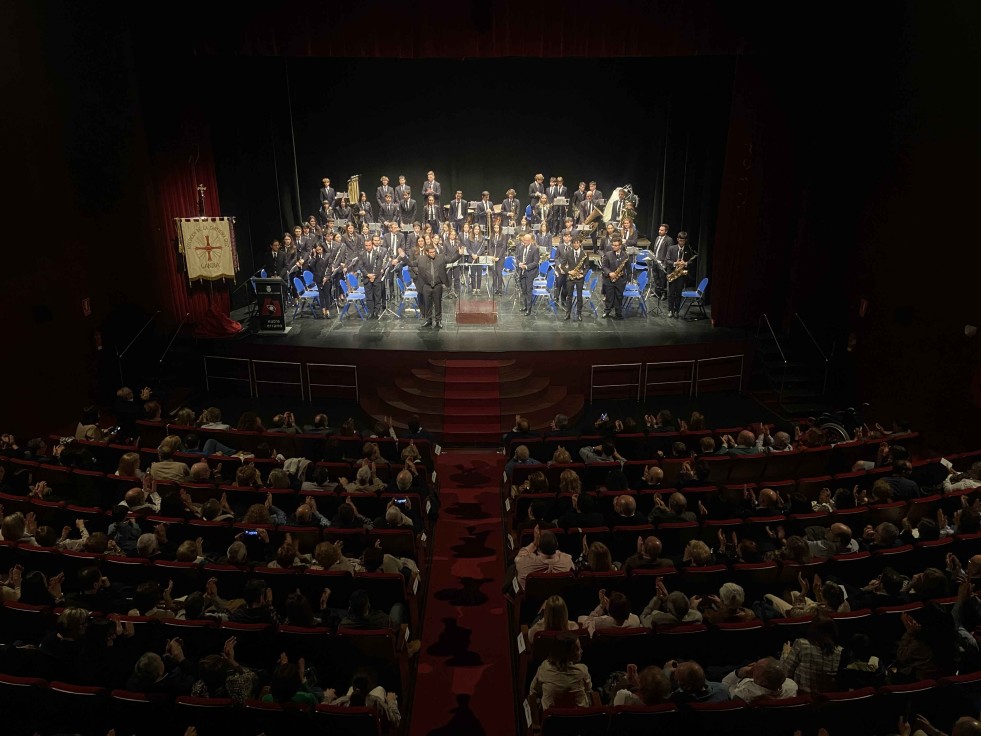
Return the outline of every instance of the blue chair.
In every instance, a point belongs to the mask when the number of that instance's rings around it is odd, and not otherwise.
[[[551,286],[554,285],[554,271],[549,273],[549,278],[538,277],[533,281],[532,300],[532,309],[543,300],[552,311],[553,315],[557,317],[557,309],[556,304],[551,295]]]
[[[341,279],[341,289],[345,296],[345,300],[344,305],[338,316],[339,322],[343,320],[353,302],[355,306],[355,310],[359,317],[364,320],[366,316],[365,297],[365,293],[352,290],[347,279]]]
[[[404,307],[408,306],[416,310],[417,318],[422,319],[422,311],[419,304],[418,297],[418,292],[414,284],[406,285],[402,278],[396,277],[396,282],[401,298],[396,313],[402,319]]]
[[[359,293],[364,297],[364,289],[363,285],[359,284],[357,273],[353,272],[349,272],[345,277],[351,291]]]
[[[651,253],[648,249],[643,249],[638,251],[633,262],[631,267],[634,275],[634,279],[636,280],[640,271],[647,271],[649,267],[646,261],[651,257]]]
[[[302,273],[304,283],[307,288],[312,286],[316,288],[315,278],[313,272],[305,269]]]
[[[293,277],[293,284],[297,294],[297,298],[294,307],[293,319],[295,319],[298,313],[302,316],[305,307],[309,307],[312,314],[316,319],[320,319],[317,309],[319,306],[319,293],[315,286],[311,290],[305,287],[303,281],[298,277]]]
[[[647,318],[647,309],[643,294],[647,284],[648,278],[647,270],[639,272],[637,282],[630,282],[626,285],[623,298],[623,310],[625,314],[628,311],[631,304],[636,300],[639,312],[643,313],[644,317]]]
[[[596,284],[599,278],[599,274],[593,272],[591,268],[585,275],[583,289],[583,301],[584,309],[587,305],[593,311],[594,315],[598,317],[598,312],[596,307],[592,300],[591,296],[595,289]]]
[[[517,270],[514,256],[510,255],[505,257],[504,265],[502,271],[502,277],[504,284],[504,295],[508,294],[509,288],[509,284],[514,284],[516,287],[516,272]]]
[[[699,308],[699,316],[692,318],[693,321],[703,319],[707,319],[708,316],[704,309],[704,295],[709,281],[708,277],[704,277],[695,290],[688,290],[682,291],[681,297],[685,300],[686,306],[685,313],[687,318],[688,312],[693,304]]]
[[[552,268],[552,263],[546,260],[547,261],[541,261],[539,265],[539,276],[545,277]]]
[[[403,284],[408,288],[415,288],[414,284],[412,280],[410,271],[408,266],[403,266],[401,272],[401,276]]]

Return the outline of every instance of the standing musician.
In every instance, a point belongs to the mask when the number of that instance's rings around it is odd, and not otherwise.
[[[489,231],[494,213],[493,210],[493,204],[490,199],[490,195],[488,191],[481,192],[481,200],[477,203],[474,213],[474,222],[479,224],[484,231]]]
[[[393,196],[392,193],[384,194],[384,202],[381,206],[378,220],[386,226],[393,221],[398,223],[398,217],[399,213],[398,206],[393,201]]]
[[[586,254],[582,244],[582,238],[577,238],[572,246],[566,249],[563,255],[563,269],[566,274],[567,283],[569,292],[565,320],[570,320],[574,304],[578,322],[582,322],[583,291],[585,274],[590,262],[581,263]]]
[[[348,197],[345,194],[341,199],[339,204],[335,208],[335,219],[350,221],[352,215],[352,211]]]
[[[520,242],[522,236],[527,233],[534,236],[534,230],[530,223],[530,219],[526,217],[522,217],[520,221],[519,226],[516,230],[514,237],[516,243]]]
[[[516,197],[516,193],[513,188],[507,190],[506,196],[501,205],[501,209],[502,215],[506,218],[505,222],[505,226],[516,226],[521,216],[521,209],[520,202]]]
[[[365,244],[365,252],[358,267],[361,274],[365,293],[365,305],[369,313],[367,319],[380,319],[385,306],[384,297],[384,286],[382,276],[387,260],[381,246],[380,236],[376,235]]]
[[[423,211],[423,218],[422,222],[429,225],[434,231],[438,231],[443,221],[443,210],[439,205],[434,195],[428,195],[426,204]]]
[[[399,231],[398,224],[393,221],[389,223],[389,231],[384,235],[382,239],[386,252],[390,254],[397,253],[398,249],[403,248],[403,236]]]
[[[668,247],[665,263],[668,273],[680,267],[684,269],[688,264],[687,243],[688,236],[686,231],[680,231],[677,235],[677,244],[673,244]],[[681,277],[667,283],[668,303],[668,318],[680,319],[680,309],[685,278]]]
[[[465,253],[465,247],[463,239],[465,233],[461,226],[461,231],[458,233],[455,229],[451,228],[447,239],[440,244],[434,243],[438,253]],[[458,294],[462,293],[461,286],[461,269],[457,267],[452,269],[452,274],[447,281],[446,284],[451,287],[451,297],[455,299]]]
[[[558,296],[560,303],[566,307],[568,296],[568,270],[565,265],[567,252],[572,249],[572,231],[570,229],[563,231],[560,242],[557,248],[554,260],[554,268],[556,273],[556,277],[554,283],[555,292]]]
[[[403,194],[407,191],[411,192],[411,188],[406,185],[406,177],[403,175],[398,175],[398,185],[394,188],[395,192],[395,201],[401,203],[404,198]]]
[[[435,180],[435,175],[434,171],[429,171],[427,174],[427,179],[422,186],[422,196],[427,199],[430,194],[434,197],[436,206],[440,206],[441,188],[441,184]]]
[[[332,261],[326,256],[325,247],[322,243],[317,243],[313,255],[306,268],[312,272],[314,281],[319,291],[319,299],[324,319],[330,319],[331,296],[332,286],[330,276],[332,268]]]
[[[674,246],[674,240],[668,235],[669,225],[662,223],[659,228],[658,235],[652,244],[651,249],[653,253],[653,258],[661,265],[660,269],[655,268],[654,278],[655,280],[655,293],[658,298],[663,298],[664,296],[667,284],[665,268],[668,254],[670,246]]]
[[[469,262],[475,264],[479,256],[483,255],[486,251],[486,242],[479,224],[475,224],[469,238],[465,244]],[[474,295],[478,294],[481,289],[483,266],[477,265],[470,265],[470,284]]]
[[[389,186],[389,178],[386,176],[382,176],[380,180],[382,184],[376,190],[376,200],[380,208],[385,202],[386,195],[392,197],[394,202],[394,189]]]
[[[522,313],[529,316],[532,314],[533,282],[538,273],[538,268],[540,260],[539,249],[530,233],[526,233],[521,236],[521,240],[516,250],[516,267],[518,271],[518,278],[522,293],[523,300]]]
[[[463,199],[462,191],[456,190],[454,198],[449,206],[449,215],[448,220],[458,233],[467,217],[468,204]]]
[[[417,218],[417,201],[411,198],[411,190],[406,186],[401,195],[401,200],[399,206],[399,223],[411,225]],[[404,176],[399,178],[404,180]]]
[[[423,254],[415,259],[414,281],[425,306],[426,320],[422,327],[435,326],[436,330],[442,327],[442,299],[444,287],[449,284],[449,276],[447,270],[447,265],[455,262],[462,256],[462,250],[450,251],[438,254],[434,244],[428,243]]]
[[[333,207],[335,203],[335,195],[336,193],[333,187],[331,187],[329,178],[322,178],[322,186],[319,191],[319,200],[322,207],[325,202],[329,207]]]
[[[532,224],[537,225],[544,223],[548,224],[550,214],[551,206],[549,203],[547,194],[542,193],[538,199],[538,203],[533,210]]]
[[[618,223],[621,221],[628,201],[626,195],[627,193],[625,188],[620,188],[618,198],[613,204],[611,218],[613,222]]]
[[[354,211],[354,219],[356,228],[360,230],[365,223],[375,221],[370,201],[366,192],[361,192],[359,201]]]
[[[327,289],[328,293],[328,301],[331,305],[337,302],[340,294],[339,282],[342,263],[342,255],[345,250],[340,234],[332,234],[326,242],[324,248],[324,256],[328,277]]]
[[[300,225],[295,225],[292,231],[292,243],[296,246],[300,256],[305,258],[308,254],[308,252],[313,248],[308,248],[303,236],[303,227]]]
[[[582,181],[579,182],[577,190],[572,194],[571,203],[572,210],[574,214],[574,217],[578,217],[578,213],[581,205],[586,197],[586,183]]]
[[[284,233],[282,240],[283,245],[282,252],[284,259],[286,269],[288,285],[292,286],[291,278],[300,260],[300,255],[297,246],[290,233]]]
[[[604,253],[602,259],[602,267],[605,292],[605,311],[602,317],[623,320],[622,312],[623,296],[628,277],[627,272],[629,268],[629,257],[623,249],[622,240],[619,235],[614,235],[611,240],[611,250]]]
[[[552,207],[551,224],[551,231],[556,234],[559,229],[559,225],[563,222],[567,211],[567,205],[557,205]],[[564,180],[562,176],[557,176],[555,185],[553,189],[554,193],[550,198],[550,203],[554,201],[556,198],[563,197],[568,199],[569,194],[568,189],[564,184]]]
[[[496,295],[502,295],[504,286],[503,273],[504,263],[507,256],[507,245],[508,237],[503,233],[503,229],[500,222],[495,222],[493,226],[488,242],[487,252],[494,260],[493,268],[491,273],[492,277],[493,293]]]
[[[533,202],[539,201],[541,195],[545,193],[544,180],[544,175],[540,173],[535,175],[534,180],[529,186],[528,193],[529,199]]]

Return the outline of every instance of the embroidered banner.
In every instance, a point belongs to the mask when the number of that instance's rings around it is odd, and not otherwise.
[[[237,250],[235,246],[234,217],[202,217],[198,218],[176,218],[180,247],[180,252],[184,254],[189,281],[202,280],[234,279],[238,270]]]

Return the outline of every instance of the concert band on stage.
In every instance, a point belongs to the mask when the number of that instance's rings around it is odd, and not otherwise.
[[[291,288],[316,286],[324,318],[343,305],[348,287],[363,285],[368,319],[380,319],[388,302],[399,297],[396,280],[407,266],[429,324],[440,326],[443,287],[453,299],[466,293],[503,294],[505,261],[511,255],[523,314],[532,315],[533,287],[542,260],[550,261],[555,272],[553,298],[565,308],[565,319],[581,319],[585,274],[592,269],[602,273],[601,287],[605,304],[604,317],[621,320],[625,285],[636,278],[637,271],[647,270],[648,288],[659,300],[667,298],[669,319],[678,317],[690,253],[686,233],[679,231],[677,244],[664,223],[651,241],[649,256],[634,267],[639,235],[635,223],[638,200],[630,184],[617,188],[607,202],[595,181],[581,182],[571,196],[562,176],[551,177],[546,186],[544,174],[536,174],[528,187],[528,203],[523,207],[515,189],[508,189],[500,203],[493,202],[490,191],[482,191],[479,200],[469,201],[458,189],[444,204],[442,187],[434,171],[429,171],[417,197],[402,175],[394,188],[383,175],[372,199],[360,189],[357,176],[348,181],[348,191],[334,189],[329,178],[321,180],[318,212],[271,244],[263,266],[269,277],[280,276]]]

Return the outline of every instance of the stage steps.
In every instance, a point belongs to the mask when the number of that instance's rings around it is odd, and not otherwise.
[[[423,427],[442,436],[443,445],[500,445],[502,434],[513,427],[515,414],[525,417],[534,429],[545,429],[558,412],[576,418],[585,404],[583,395],[569,393],[567,386],[552,385],[548,378],[535,375],[530,367],[522,366],[514,359],[464,360],[429,359],[426,367],[410,369],[409,373],[392,377],[392,385],[377,385],[373,392],[361,392],[361,407],[374,418],[391,416],[396,427],[404,427],[409,415],[418,414]]]

